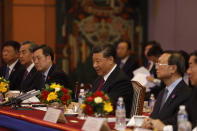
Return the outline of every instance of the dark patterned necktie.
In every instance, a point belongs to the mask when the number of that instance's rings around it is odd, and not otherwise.
[[[123,68],[124,64],[121,60],[119,67],[121,70]]]
[[[101,91],[100,90],[102,87],[104,83],[104,78],[102,78],[97,89],[97,91]]]
[[[9,74],[10,68],[7,66],[6,68],[5,79],[8,80],[9,78]]]
[[[163,95],[161,104],[160,108],[160,112],[163,107],[166,101],[166,98],[168,93],[168,89],[166,88]]]
[[[23,79],[24,81],[26,79],[28,75],[28,71],[26,70],[24,74]]]

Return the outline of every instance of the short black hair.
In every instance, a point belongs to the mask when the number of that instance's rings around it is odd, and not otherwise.
[[[179,53],[184,57],[185,61],[185,67],[187,70],[189,66],[188,61],[189,63],[189,55],[186,51],[180,50]]]
[[[181,53],[179,52],[173,52],[168,54],[171,54],[168,60],[168,65],[176,65],[177,67],[177,71],[181,76],[185,76],[184,75],[186,69],[185,68],[185,60]]]
[[[11,40],[9,41],[5,41],[7,42],[3,43],[2,48],[3,51],[4,47],[8,46],[12,46],[13,47],[15,51],[19,52],[20,47],[20,43],[16,41]]]
[[[22,42],[22,45],[28,45],[29,44],[30,45],[29,50],[31,52],[33,52],[35,48],[39,47],[37,45],[37,44],[31,41],[26,41]]]
[[[147,54],[147,56],[154,56],[159,57],[163,52],[163,50],[160,45],[156,44],[153,44],[151,48],[149,50]]]
[[[110,57],[111,55],[114,59],[115,61],[116,57],[116,51],[114,46],[110,44],[99,44],[101,45],[97,45],[92,48],[92,54],[97,53],[103,52],[103,57],[106,58]]]
[[[119,41],[117,45],[117,46],[121,43],[126,43],[129,51],[131,48],[131,43],[128,41]]]
[[[52,49],[52,47],[51,49],[48,45],[44,44],[42,45],[41,45],[34,49],[33,52],[35,52],[37,50],[42,49],[44,55],[47,56],[51,56],[51,59],[53,62],[54,58],[54,53]]]
[[[145,45],[145,47],[149,45],[154,46],[155,45],[156,46],[160,46],[161,47],[160,43],[154,40],[152,41],[148,41]]]
[[[189,55],[191,56],[195,56],[194,62],[197,64],[197,50],[193,52]]]

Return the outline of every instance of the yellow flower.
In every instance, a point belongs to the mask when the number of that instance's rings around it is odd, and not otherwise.
[[[104,111],[108,112],[108,113],[114,110],[113,109],[113,108],[110,102],[104,102]]]
[[[1,93],[5,93],[7,90],[7,88],[3,87],[1,91],[3,92]]]
[[[98,104],[101,103],[102,103],[103,99],[100,97],[95,97],[94,100],[94,102]]]
[[[1,82],[0,84],[0,88],[1,86],[2,88],[7,86],[7,83],[3,82]]]
[[[82,109],[83,110],[86,106],[86,104],[81,104],[80,109]]]
[[[56,88],[61,88],[61,85],[60,84],[52,83],[50,87],[51,88],[55,89]]]
[[[7,90],[6,86],[7,87],[8,86],[7,83],[3,82],[0,82],[0,92],[5,93]]]
[[[57,95],[55,92],[51,92],[51,94],[50,92],[47,98],[47,101],[49,101],[57,99],[58,96]]]

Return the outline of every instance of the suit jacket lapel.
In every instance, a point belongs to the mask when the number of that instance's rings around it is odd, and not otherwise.
[[[49,80],[51,76],[51,75],[55,69],[55,65],[53,64],[50,69],[47,75],[47,77],[45,82],[46,84]]]
[[[154,106],[155,110],[154,108],[155,112],[159,113],[160,112],[160,108],[162,101],[163,96],[165,91],[165,90],[164,88],[161,92],[161,97],[158,97],[156,103],[155,104],[155,108]]]
[[[111,84],[112,84],[114,80],[114,75],[115,77],[118,71],[119,67],[117,66],[112,72],[107,79],[104,84],[102,88],[100,89],[103,90],[105,92],[109,92],[109,88]]]
[[[20,65],[19,61],[18,61],[12,70],[10,74],[9,79],[12,79],[13,76],[15,71]]]
[[[170,95],[166,101],[162,109],[161,108],[161,112],[164,108],[164,111],[166,107],[167,109],[169,105],[170,107],[170,105],[176,98],[179,94],[180,87],[181,88],[184,84],[183,79],[182,81],[180,81]]]
[[[28,74],[26,80],[28,80],[32,78],[32,76],[36,71],[35,65]]]

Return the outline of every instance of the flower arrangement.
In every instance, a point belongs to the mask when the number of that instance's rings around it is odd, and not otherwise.
[[[45,86],[46,88],[42,91],[41,92],[39,96],[38,97],[42,103],[48,104],[56,102],[60,104],[61,105],[69,105],[71,102],[71,95],[72,91],[67,89],[61,85],[60,84],[52,83],[50,85],[46,84]]]
[[[0,77],[0,93],[1,93],[5,94],[8,90],[9,86],[9,80],[8,82],[5,78],[4,80],[4,77]]]
[[[93,115],[100,116],[98,115],[104,116],[112,112],[113,111],[113,107],[108,96],[102,92],[101,91],[97,91],[94,93],[91,92],[86,95],[85,100],[84,99],[82,106],[81,104],[80,108],[83,112],[84,114],[92,116]]]

